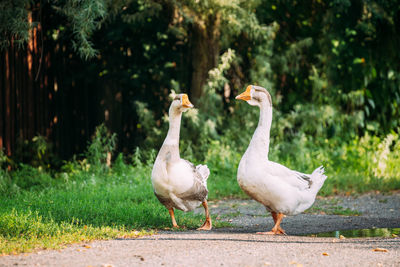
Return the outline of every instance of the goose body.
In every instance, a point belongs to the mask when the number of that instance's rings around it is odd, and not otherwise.
[[[273,211],[287,215],[295,215],[300,213],[307,209],[314,203],[316,194],[320,188],[316,183],[313,187],[312,179],[323,174],[323,167],[317,169],[310,175],[291,170],[284,166],[274,162],[266,160],[262,161],[259,157],[252,156],[252,147],[250,150],[244,154],[238,168],[238,173],[237,177],[240,187],[250,196],[257,201],[263,204],[269,211]],[[320,187],[324,182],[320,182]]]
[[[319,167],[310,174],[305,174],[288,168],[278,163],[268,160],[270,131],[272,119],[272,102],[271,97],[266,89],[258,86],[248,86],[245,92],[236,97],[260,108],[260,116],[258,125],[248,147],[241,160],[238,167],[237,177],[238,183],[244,192],[257,201],[264,205],[272,214],[275,224],[274,228],[267,234],[285,234],[284,230],[280,227],[280,223],[284,215],[295,215],[300,213],[309,208],[314,203],[316,195],[322,186],[326,178],[323,167]]]
[[[163,205],[168,208],[175,208],[184,211],[191,211],[200,205],[204,201],[206,200],[208,193],[206,180],[207,180],[209,173],[208,167],[201,165],[196,167],[188,161],[181,159],[173,163],[166,161],[158,164],[157,160],[154,166],[152,176],[152,181],[155,195]],[[161,165],[165,165],[166,173],[158,172],[158,168],[162,169]],[[206,170],[203,177],[200,171],[203,168]]]
[[[181,94],[176,96],[171,105],[169,111],[169,120],[170,126],[167,135],[154,163],[152,173],[152,183],[155,195],[158,199],[168,210],[170,214],[173,226],[178,227],[174,214],[174,209],[178,209],[186,212],[192,210],[202,204],[205,210],[206,216],[206,221],[198,230],[210,230],[212,226],[211,220],[208,209],[207,200],[208,191],[207,186],[207,181],[210,171],[206,165],[201,165],[196,166],[187,160],[180,158],[179,149],[179,136],[181,119],[182,113],[193,106],[190,102],[186,94]]]

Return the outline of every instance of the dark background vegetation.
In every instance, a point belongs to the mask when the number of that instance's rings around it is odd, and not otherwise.
[[[234,97],[249,84],[257,84],[267,87],[272,93],[277,116],[285,119],[287,125],[279,125],[282,139],[289,140],[299,133],[324,139],[337,138],[349,140],[369,132],[374,135],[383,136],[393,131],[398,132],[400,121],[400,6],[398,1],[337,0],[333,1],[199,1],[68,0],[60,1],[5,0],[0,3],[1,71],[1,92],[0,145],[7,156],[17,162],[60,165],[60,159],[68,159],[84,151],[96,126],[104,122],[110,132],[117,134],[117,151],[132,153],[136,147],[157,149],[164,136],[153,133],[162,126],[169,104],[169,91],[186,92],[199,110],[199,114],[218,108],[217,118],[210,118],[215,124],[215,135],[204,138],[218,139],[233,127],[227,120],[241,120]],[[230,49],[235,53],[221,75],[224,78],[207,90],[208,72],[221,63],[221,56]],[[216,107],[205,107],[210,95],[214,93],[220,102]],[[187,137],[193,145],[199,144],[197,133]],[[36,157],[41,148],[43,153],[41,160]]]

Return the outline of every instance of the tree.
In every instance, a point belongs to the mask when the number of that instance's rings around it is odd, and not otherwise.
[[[399,127],[399,72],[399,1],[336,0],[332,1],[300,1],[188,0],[81,0],[36,0],[5,0],[0,2],[0,19],[1,71],[0,84],[2,91],[0,95],[4,115],[0,121],[0,142],[14,138],[9,150],[15,149],[17,132],[23,140],[32,140],[34,135],[41,134],[55,143],[55,150],[64,151],[63,157],[82,151],[96,126],[104,122],[111,131],[118,134],[118,150],[130,152],[152,134],[160,131],[168,108],[170,91],[187,92],[200,111],[204,123],[190,126],[193,131],[200,125],[213,129],[211,136],[215,138],[231,135],[233,141],[240,138],[232,128],[241,126],[246,115],[233,101],[234,94],[250,83],[267,87],[275,97],[277,125],[280,138],[288,140],[303,133],[309,136],[327,138],[335,136],[353,138],[367,131],[383,134]],[[209,133],[193,134],[193,142],[206,137]],[[153,125],[146,128],[141,120]]]

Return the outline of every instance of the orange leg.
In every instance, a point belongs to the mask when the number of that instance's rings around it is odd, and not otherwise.
[[[274,220],[275,224],[277,224],[278,218],[278,216],[283,216],[280,219],[279,224],[278,222],[277,228],[278,234],[285,234],[285,231],[280,227],[280,223],[282,220],[284,216],[284,215],[280,213],[278,214],[275,212],[271,212],[272,216]]]
[[[212,229],[212,223],[211,218],[209,212],[207,201],[205,200],[202,204],[205,210],[205,213],[206,219],[203,225],[199,228],[196,230],[205,230],[207,231]]]
[[[174,228],[179,228],[179,227],[176,222],[174,213],[174,209],[173,208],[169,208],[171,209],[168,209],[172,222]]]
[[[274,227],[268,232],[258,232],[257,234],[277,235],[284,234],[282,235],[286,235],[285,231],[280,227],[280,224],[284,216],[285,215],[281,213],[271,212],[273,219],[275,223]]]

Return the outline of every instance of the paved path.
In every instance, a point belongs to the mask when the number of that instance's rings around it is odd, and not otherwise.
[[[305,213],[294,216],[285,217],[281,224],[282,228],[290,235],[297,235],[308,234],[341,230],[379,228],[400,228],[400,191],[389,195],[375,194],[368,194],[357,197],[340,197],[318,198],[311,209]],[[260,231],[270,230],[273,226],[273,222],[272,218],[262,205],[252,200],[223,200],[211,204],[210,208],[213,214],[219,214],[220,219],[225,219],[232,223],[235,227],[232,231],[246,232],[250,233]],[[353,212],[358,212],[360,216],[353,216],[333,215],[332,213],[343,211],[348,210]],[[199,208],[194,211],[202,214],[203,209]]]
[[[135,239],[125,239],[93,242],[88,244],[73,245],[61,251],[41,251],[35,253],[1,257],[0,266],[164,266],[322,266],[400,266],[400,237],[376,238],[349,238],[341,239],[332,237],[326,238],[299,235],[326,231],[378,227],[400,227],[400,193],[388,196],[378,195],[367,195],[356,198],[346,197],[326,199],[319,199],[316,203],[316,214],[309,213],[285,218],[282,227],[287,230],[290,236],[272,236],[256,235],[257,231],[272,228],[272,221],[259,204],[252,201],[229,200],[211,203],[213,214],[219,214],[220,219],[230,220],[234,227],[214,230],[210,232],[185,231],[181,232],[162,232],[156,235]],[[343,207],[362,212],[361,216],[347,216],[327,215],[319,211],[318,207],[331,208]]]
[[[117,240],[89,243],[90,249],[82,246],[72,246],[60,252],[56,251],[45,251],[25,256],[11,257],[2,260],[5,266],[153,266],[288,266],[335,266],[400,266],[400,239],[344,239],[286,236],[262,236],[254,234],[240,233],[200,233],[189,232],[174,234],[166,233],[149,237],[131,240]],[[374,252],[375,248],[384,248],[389,252]],[[327,252],[328,256],[322,254]]]

